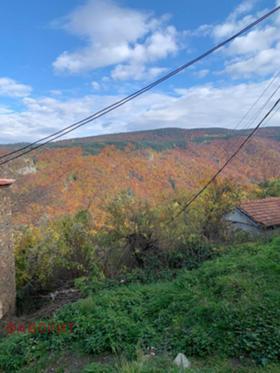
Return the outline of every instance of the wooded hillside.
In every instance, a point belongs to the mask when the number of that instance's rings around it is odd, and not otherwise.
[[[101,224],[104,216],[104,205],[120,191],[128,191],[155,204],[171,196],[174,191],[191,191],[207,180],[232,153],[243,139],[239,132],[222,129],[198,130],[163,129],[159,130],[72,140],[57,143],[53,147],[36,152],[23,164],[10,164],[15,170],[17,182],[14,188],[14,219],[17,224],[37,223],[46,216],[52,217],[75,212],[80,209],[89,208],[92,214]],[[280,143],[278,139],[280,128],[268,128],[262,130],[244,149],[225,171],[223,177],[231,178],[251,191],[256,183],[280,176]],[[99,144],[107,145],[101,149]],[[121,141],[123,150],[119,145]],[[185,143],[184,148],[180,143]]]

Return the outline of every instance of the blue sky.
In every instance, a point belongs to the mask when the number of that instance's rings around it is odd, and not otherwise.
[[[1,57],[0,62],[0,142],[27,141],[37,139],[82,118],[157,78],[166,72],[196,56],[209,47],[229,36],[278,3],[274,0],[217,1],[195,0],[151,1],[63,0],[57,1],[14,0],[1,3],[0,22]],[[74,133],[70,137],[165,127],[234,127],[237,121],[262,91],[270,78],[280,67],[280,15],[276,15],[242,37],[235,40],[231,45],[126,106]],[[275,125],[280,124],[279,114],[268,124]]]

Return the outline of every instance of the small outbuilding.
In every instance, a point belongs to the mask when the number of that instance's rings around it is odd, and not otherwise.
[[[235,229],[240,229],[249,233],[253,234],[275,229],[280,227],[280,197],[272,197],[264,199],[250,200],[244,201],[230,213],[226,215],[225,220],[231,223]]]

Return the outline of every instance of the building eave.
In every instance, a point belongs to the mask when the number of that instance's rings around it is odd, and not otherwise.
[[[15,183],[15,180],[13,179],[0,179],[0,187],[8,187]]]

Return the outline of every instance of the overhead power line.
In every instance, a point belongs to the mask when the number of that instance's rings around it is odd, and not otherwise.
[[[199,198],[202,193],[212,184],[227,166],[236,156],[246,144],[255,134],[257,131],[265,121],[272,113],[276,108],[278,111],[278,106],[280,102],[280,96],[277,100],[269,110],[263,117],[259,123],[258,124],[238,147],[236,151],[227,159],[223,165],[211,178],[199,191],[192,196],[180,210],[170,221],[170,223],[173,221],[180,215],[189,208],[192,203],[194,203],[195,200]]]
[[[280,70],[273,75],[273,76],[260,95],[252,104],[246,112],[236,124],[233,129],[234,130],[246,130],[253,126],[258,117],[263,111],[266,107],[267,104],[269,104],[270,100],[274,97],[280,88],[280,84],[279,83],[277,87],[263,104],[257,111],[253,117],[249,118],[246,124],[240,128],[239,128],[241,124],[245,121],[251,112],[253,113],[254,109],[257,105],[262,99],[268,91],[278,79],[280,74]],[[212,157],[214,157],[218,156],[218,148],[215,148]],[[239,139],[237,139],[236,144],[236,146],[239,141]]]
[[[104,108],[89,116],[47,136],[25,146],[0,156],[0,160],[5,159],[0,164],[0,166],[18,158],[44,146],[57,139],[101,117],[123,105],[137,97],[150,90],[154,87],[174,76],[194,64],[200,61],[211,54],[220,49],[235,39],[254,27],[280,10],[280,6],[273,9],[245,27],[241,30],[225,40],[211,48],[197,57],[173,70],[165,75],[139,90],[112,104]]]
[[[238,128],[244,121],[254,109],[256,106],[258,104],[268,91],[278,79],[280,74],[280,70],[273,75],[271,79],[267,85],[258,97],[243,116],[233,129],[238,129]],[[256,116],[253,117],[255,118],[249,118],[246,124],[241,128],[242,130],[250,128],[250,126],[254,123],[258,116],[262,111],[270,100],[275,94],[278,90],[279,88],[279,84],[278,87],[266,101],[257,112]]]
[[[250,126],[254,124],[257,120],[259,116],[263,113],[273,98],[277,94],[280,89],[280,84],[277,85],[279,86],[277,86],[259,109],[254,117],[251,122],[249,121],[246,127],[243,128],[244,132],[245,131],[249,130]],[[279,109],[279,107],[274,111],[270,118],[271,120],[276,113]],[[237,145],[238,143],[239,142],[237,138]]]
[[[254,123],[262,113],[265,109],[267,105],[280,89],[280,84],[277,82],[278,85],[277,86],[270,95],[261,106],[257,111],[251,120],[249,118],[247,125],[244,126],[243,130],[249,129]],[[280,73],[278,72],[272,79],[272,80],[268,86],[267,86],[263,92],[263,93],[259,98],[256,103],[257,104],[264,95],[273,84],[275,80],[276,81],[277,81],[279,76]]]

